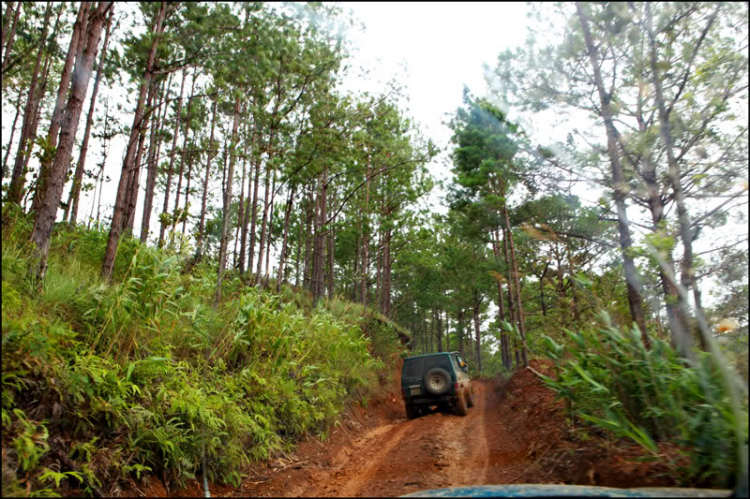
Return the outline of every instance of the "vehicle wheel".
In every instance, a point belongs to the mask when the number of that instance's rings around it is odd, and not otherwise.
[[[427,392],[436,396],[442,395],[448,392],[451,386],[451,377],[447,370],[437,367],[435,367],[427,372],[424,377],[424,385]]]
[[[475,406],[475,396],[473,391],[473,387],[470,387],[466,395],[467,407],[470,408]]]
[[[455,405],[456,413],[461,416],[467,416],[467,405],[464,391],[462,390],[457,393],[457,399]]]
[[[418,417],[420,412],[418,408],[416,406],[410,405],[406,405],[405,407],[406,411],[406,415],[408,419],[412,420]]]

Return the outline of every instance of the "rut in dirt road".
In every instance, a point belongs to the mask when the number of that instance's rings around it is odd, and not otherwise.
[[[373,429],[354,442],[352,447],[332,457],[330,468],[314,471],[306,482],[289,491],[289,495],[315,496],[396,496],[421,490],[466,485],[505,483],[524,469],[522,442],[508,433],[499,415],[500,396],[495,382],[479,381],[474,384],[477,403],[464,418],[453,414],[432,413],[411,421],[404,419]]]

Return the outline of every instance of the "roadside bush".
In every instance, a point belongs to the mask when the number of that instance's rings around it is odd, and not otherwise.
[[[17,468],[31,483],[31,494],[54,495],[67,482],[84,490],[91,483],[105,490],[125,488],[151,472],[179,485],[205,471],[210,479],[238,485],[243,467],[249,460],[266,459],[308,434],[324,434],[349,397],[361,395],[376,384],[385,364],[378,354],[398,349],[387,334],[366,335],[361,328],[361,309],[341,302],[331,311],[324,304],[311,311],[306,295],[286,287],[280,296],[245,285],[238,276],[227,275],[221,303],[214,307],[216,268],[208,261],[195,265],[189,274],[183,274],[182,256],[126,239],[121,243],[112,284],[104,283],[98,274],[107,239],[107,232],[63,225],[57,226],[52,241],[47,276],[39,288],[29,278],[26,217],[19,214],[4,236],[2,252],[2,358],[3,372],[2,415],[4,431],[3,444],[24,460],[26,469]],[[47,432],[67,443],[66,453],[79,465],[79,471],[61,470],[52,465],[55,458],[47,449]],[[27,493],[13,477],[5,490]],[[208,469],[203,470],[204,453]]]
[[[567,331],[569,340],[564,347],[545,335],[546,354],[556,362],[557,380],[540,375],[548,386],[567,402],[567,407],[575,416],[616,436],[629,438],[638,444],[654,459],[660,459],[658,442],[676,442],[689,454],[690,462],[688,469],[674,469],[687,485],[708,485],[729,486],[739,471],[736,450],[735,421],[728,392],[719,372],[706,353],[699,352],[695,366],[688,366],[667,342],[654,336],[650,350],[645,348],[639,329],[619,330],[605,313],[601,318],[607,327],[576,332]],[[743,409],[742,434],[745,443],[748,435],[747,404],[746,398]]]

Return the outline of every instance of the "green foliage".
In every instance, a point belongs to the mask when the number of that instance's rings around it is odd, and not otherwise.
[[[18,435],[12,440],[11,445],[16,451],[18,455],[21,467],[25,471],[33,470],[37,465],[40,459],[49,449],[47,441],[49,435],[45,425],[28,419],[22,410],[16,409],[13,412],[17,417],[15,424],[20,427]]]
[[[577,332],[567,331],[568,340],[564,346],[545,336],[544,342],[547,356],[556,361],[557,379],[542,376],[546,384],[567,401],[571,413],[617,437],[630,438],[656,459],[659,455],[658,442],[677,442],[691,458],[689,468],[673,470],[687,484],[699,484],[729,487],[738,472],[734,418],[730,398],[717,368],[711,362],[708,354],[700,353],[698,363],[693,367],[687,366],[667,342],[657,337],[652,337],[651,349],[645,349],[639,329],[621,330],[614,326],[606,314],[601,318],[606,326],[597,330],[587,329]],[[747,405],[745,400],[743,434],[747,440]]]
[[[33,476],[32,493],[50,494],[64,482],[111,486],[118,477],[142,478],[146,472],[161,473],[180,485],[203,470],[201,456],[205,448],[208,478],[238,485],[248,460],[266,459],[308,434],[324,435],[350,397],[364,397],[377,387],[380,373],[398,357],[397,326],[345,300],[323,301],[312,311],[308,299],[286,287],[279,296],[246,286],[237,276],[227,275],[223,302],[212,308],[217,272],[207,263],[194,266],[192,274],[182,274],[182,259],[167,250],[157,250],[126,238],[121,242],[113,285],[102,283],[97,270],[107,235],[94,229],[57,230],[53,239],[47,276],[38,293],[28,280],[28,262],[20,235],[24,219],[20,216],[12,233],[6,233],[2,255],[3,426],[14,429],[8,434],[19,457],[19,468]],[[57,417],[55,431],[72,438],[68,455],[80,464],[80,472],[60,472],[47,465],[47,420]]]

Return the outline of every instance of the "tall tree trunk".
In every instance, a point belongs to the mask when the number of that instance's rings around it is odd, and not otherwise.
[[[13,15],[13,20],[10,24],[9,32],[7,35],[7,42],[6,39],[6,26],[3,26],[2,37],[2,46],[4,50],[2,64],[2,73],[4,74],[10,61],[10,54],[13,44],[18,22],[22,8],[22,1],[17,1]],[[8,2],[6,9],[6,19],[10,20],[10,16],[13,2]]]
[[[239,122],[241,102],[241,98],[239,96],[235,98],[234,115],[231,137],[231,143],[229,148],[227,148],[227,155],[229,155],[229,165],[224,188],[223,211],[223,216],[221,238],[219,255],[217,284],[216,291],[215,304],[218,305],[221,297],[221,289],[225,268],[229,234],[229,214],[232,197],[233,177],[236,158],[235,150],[237,145],[237,134]]]
[[[184,201],[183,206],[182,221],[181,234],[184,236],[186,232],[186,225],[189,214],[189,200],[191,185],[192,175],[192,171],[195,154],[190,152],[188,163],[188,169],[186,177],[186,186],[184,192]]]
[[[138,143],[136,155],[129,183],[127,189],[128,194],[123,219],[124,232],[130,235],[133,233],[135,214],[137,205],[137,199],[139,194],[140,176],[143,153],[145,149],[146,131],[150,121],[151,109],[155,87],[151,85],[146,106],[149,111],[144,118]]]
[[[443,345],[443,330],[442,311],[439,309],[437,309],[435,314],[437,339],[437,352],[444,352]]]
[[[303,286],[307,289],[312,292],[312,278],[311,271],[313,266],[312,263],[312,249],[314,237],[313,226],[313,222],[316,211],[317,213],[316,205],[313,204],[312,193],[311,195],[312,188],[311,187],[307,189],[306,198],[306,218],[305,241],[304,267],[303,282]]]
[[[111,10],[107,20],[105,31],[105,37],[100,57],[97,66],[97,74],[95,80],[86,122],[83,141],[79,155],[79,159],[76,168],[73,182],[65,209],[65,214],[63,219],[67,220],[70,211],[70,222],[75,223],[77,219],[82,181],[85,169],[85,165],[91,129],[93,124],[96,101],[99,87],[103,73],[104,62],[107,55],[107,50],[109,41],[114,10]]]
[[[296,184],[292,184],[291,189],[288,195],[284,218],[284,225],[282,247],[280,257],[279,268],[277,280],[277,291],[280,291],[283,277],[283,269],[285,268],[288,249],[288,245],[291,214],[293,205],[293,201],[296,190]]]
[[[167,178],[165,190],[165,196],[162,211],[162,216],[160,219],[160,229],[158,243],[159,247],[163,246],[167,224],[167,220],[172,180],[175,156],[181,119],[181,110],[183,98],[184,86],[187,74],[187,70],[184,70],[181,82],[180,92],[180,96],[177,103],[175,122],[175,127],[173,135],[172,146],[170,152],[170,159],[167,174]]]
[[[3,180],[7,175],[7,165],[10,152],[12,147],[13,139],[15,135],[17,122],[20,115],[22,96],[21,90],[19,90],[16,102],[15,110],[16,110],[12,126],[11,131],[10,137],[7,144],[7,148],[3,159],[2,174]]]
[[[518,267],[515,254],[515,249],[507,208],[505,205],[503,209],[511,260],[511,266],[513,270],[513,278],[516,295],[516,306],[517,316],[522,345],[522,356],[524,367],[528,367],[528,357],[525,324],[521,294],[521,289],[518,274]]]
[[[180,161],[177,187],[175,195],[175,200],[173,212],[171,232],[175,232],[177,223],[180,217],[178,217],[179,209],[180,194],[182,187],[183,176],[188,146],[188,138],[191,124],[190,113],[194,96],[195,84],[197,77],[197,66],[194,71],[186,110],[187,120],[184,127],[184,131],[183,146],[180,155]]]
[[[698,285],[694,277],[693,234],[685,202],[683,189],[680,179],[680,166],[674,154],[674,138],[672,134],[672,124],[670,120],[670,110],[667,109],[657,57],[657,42],[652,28],[653,24],[651,10],[647,2],[645,6],[647,21],[647,30],[649,39],[651,74],[655,92],[655,99],[658,109],[660,136],[665,145],[668,167],[667,177],[672,188],[678,215],[678,222],[683,249],[683,257],[681,267],[681,283],[688,291],[692,288],[694,296],[697,316],[703,316],[700,292]],[[684,356],[688,356],[691,343],[690,331],[685,329],[678,344]],[[680,312],[685,318],[689,317],[689,311],[686,303],[680,299],[677,303]],[[716,12],[709,20],[705,32],[709,30],[716,17]],[[703,335],[699,334],[701,346],[705,351],[707,347]]]
[[[207,207],[208,187],[210,175],[211,165],[215,153],[214,148],[214,142],[215,126],[217,115],[218,97],[213,104],[211,128],[210,136],[209,149],[207,156],[206,170],[204,180],[201,207],[201,213],[199,223],[198,232],[196,240],[196,261],[199,260],[203,252],[203,242],[205,227],[205,222]]]
[[[464,330],[465,310],[460,306],[457,316],[457,324],[458,346],[458,350],[461,356],[461,357],[465,357],[464,338]]]
[[[509,238],[505,227],[502,227],[503,237],[503,248],[507,271],[507,293],[509,316],[509,322],[512,324],[518,324],[518,317],[515,299],[515,283],[513,276],[511,261],[508,242]],[[513,346],[515,343],[515,338],[506,333],[505,335],[508,343],[509,364],[512,364],[512,354]]]
[[[59,86],[46,140],[47,147],[51,149],[56,148],[61,123],[72,76],[71,71],[75,60],[81,58],[85,47],[83,43],[78,43],[86,31],[88,20],[89,2],[81,2],[73,30],[65,61],[61,72]],[[43,201],[43,196],[47,192],[44,185],[51,175],[50,170],[53,158],[50,154],[44,154],[40,163],[40,169],[31,210],[37,212]]]
[[[576,291],[575,282],[573,279],[575,272],[573,258],[570,246],[570,240],[566,244],[567,255],[569,266],[569,275],[573,310],[574,320],[578,323],[580,320],[580,310],[578,301],[578,297]]]
[[[613,123],[613,111],[611,105],[612,96],[605,89],[600,70],[598,49],[594,42],[590,31],[588,18],[581,2],[575,2],[590,60],[601,105],[601,115],[604,121],[607,133],[607,147],[614,187],[614,198],[617,212],[621,251],[626,280],[628,300],[632,319],[639,327],[646,343],[647,333],[641,293],[641,287],[634,259],[631,253],[632,241],[626,209],[626,185],[616,143],[617,132]]]
[[[167,2],[161,2],[153,31],[155,35],[152,42],[147,60],[143,78],[140,89],[132,126],[118,187],[108,241],[102,268],[102,276],[107,280],[111,280],[119,240],[123,227],[123,217],[128,196],[127,189],[128,181],[133,169],[140,130],[144,121],[146,97],[153,77],[154,65],[156,58],[156,53],[168,6]]]
[[[275,211],[274,202],[276,191],[276,179],[274,178],[271,191],[272,193],[270,203],[270,210],[267,234],[266,253],[265,257],[266,261],[265,278],[264,288],[269,288],[269,279],[271,274],[270,259],[270,250],[272,243],[272,236],[271,229],[273,225],[273,219]]]
[[[41,95],[37,97],[36,93],[38,84],[39,72],[48,31],[49,22],[52,11],[52,3],[48,3],[45,12],[41,37],[37,50],[37,55],[28,91],[28,94],[17,152],[15,159],[15,163],[8,191],[8,201],[18,204],[22,201],[26,179],[25,160],[29,153],[28,142],[33,139],[31,135],[33,122],[35,118],[36,99],[41,99]]]
[[[141,233],[140,238],[141,242],[146,243],[150,234],[150,224],[153,208],[153,204],[156,182],[158,174],[158,165],[162,142],[161,132],[169,105],[163,102],[163,109],[161,116],[157,115],[156,120],[151,129],[151,135],[149,147],[149,154],[147,160],[147,177],[141,226]],[[162,87],[159,98],[163,101],[168,98],[172,79],[172,74],[171,72],[166,82]]]
[[[502,322],[506,320],[505,317],[504,300],[500,273],[496,278],[498,294],[498,326],[500,330],[501,356],[503,366],[506,370],[511,368],[511,361],[509,353],[508,336],[502,327]],[[492,238],[493,252],[496,264],[499,265],[500,261],[500,247],[500,239],[497,229],[492,229]],[[511,317],[511,323],[513,320]]]
[[[266,174],[264,182],[265,184],[263,206],[263,213],[261,222],[259,242],[258,260],[254,282],[256,283],[261,281],[263,269],[264,252],[266,241],[266,232],[269,212],[271,203],[270,199],[271,195],[270,190],[271,185],[272,169],[270,157],[266,164]]]
[[[38,97],[35,100],[32,125],[31,124],[30,139],[27,145],[27,150],[24,159],[23,171],[28,173],[30,160],[34,149],[38,126],[41,120],[43,109],[42,105],[47,92],[47,86],[49,82],[49,77],[53,60],[53,53],[50,47],[45,56],[45,60],[43,64],[42,80],[37,93]],[[52,33],[50,39],[55,39],[58,31],[62,8],[59,9],[54,28]],[[26,202],[31,195],[35,197],[38,190],[35,183],[35,189],[28,189],[24,196],[24,210],[26,210]],[[42,154],[42,160],[47,160],[43,157],[47,155],[44,151],[40,151]],[[54,154],[54,149],[48,152]],[[39,180],[38,174],[36,179]]]
[[[298,232],[296,248],[295,265],[295,286],[298,290],[301,284],[300,279],[300,263],[302,251],[303,230],[301,215],[297,222],[298,224]]]
[[[481,376],[482,371],[481,354],[481,346],[480,323],[480,315],[481,299],[476,289],[475,289],[474,293],[475,297],[475,301],[473,311],[474,326],[475,334],[475,338],[476,354],[478,374]]]
[[[248,251],[248,271],[252,271],[253,267],[255,251],[256,237],[257,212],[258,208],[258,195],[261,165],[260,159],[257,155],[253,154],[253,159],[255,164],[255,168],[253,182],[253,192],[250,225],[250,239]],[[253,132],[253,144],[255,144],[257,129],[257,123],[256,121]],[[251,170],[253,162],[251,159]],[[252,280],[255,282],[256,278]]]
[[[80,58],[75,61],[75,73],[62,124],[59,142],[48,180],[43,186],[47,191],[43,196],[43,200],[39,206],[31,239],[36,246],[40,259],[38,270],[38,278],[43,280],[46,270],[46,262],[50,239],[63,191],[65,176],[69,166],[83,103],[89,83],[93,61],[96,55],[107,11],[112,7],[112,2],[100,2],[90,16],[86,33],[81,38],[85,47]]]
[[[249,130],[250,137],[246,137],[243,153],[243,193],[244,191],[244,180],[247,173],[247,197],[241,205],[239,224],[241,228],[240,255],[239,265],[241,275],[245,275],[247,269],[246,264],[247,242],[250,218],[251,190],[252,173],[253,167],[252,160],[250,163],[250,172],[246,171],[249,147],[250,142],[254,142],[255,133],[253,128]]]
[[[328,173],[328,166],[327,163],[319,176],[319,191],[317,205],[317,212],[313,253],[313,302],[316,307],[318,300],[325,294],[325,284],[324,280],[325,268],[325,239],[326,233],[325,224],[327,216],[327,195]]]
[[[96,230],[99,230],[99,225],[101,210],[101,193],[103,189],[104,171],[108,154],[108,145],[109,139],[108,135],[109,113],[108,99],[105,99],[104,133],[102,160],[99,172],[95,182],[96,185],[90,211],[89,220],[87,224],[87,229],[91,229],[91,222],[93,219],[94,206],[96,205],[97,211],[96,226]],[[96,201],[97,197],[98,192],[98,202]]]
[[[332,299],[334,294],[335,276],[334,270],[335,256],[334,254],[335,250],[335,232],[333,228],[335,223],[335,217],[326,224],[328,226],[327,235],[327,284],[327,290],[329,299]],[[333,190],[331,196],[331,211],[334,211],[333,207],[335,206],[335,190]]]
[[[376,246],[377,250],[376,257],[376,279],[375,302],[377,307],[380,307],[382,301],[381,294],[382,282],[382,266],[383,260],[382,253],[382,241],[383,237],[382,230],[379,229],[377,232],[377,242]]]
[[[367,283],[369,275],[369,208],[370,186],[371,154],[368,145],[367,156],[367,162],[365,175],[365,207],[363,213],[362,256],[361,275],[361,287],[360,294],[362,305],[367,308],[368,294]]]

